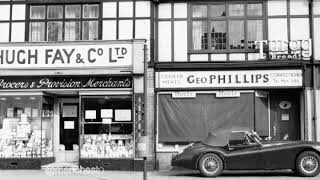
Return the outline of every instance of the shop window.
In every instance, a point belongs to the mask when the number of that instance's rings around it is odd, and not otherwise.
[[[99,23],[98,24],[99,14],[99,5],[95,4],[86,4],[82,5],[78,4],[73,4],[71,5],[31,5],[30,8],[29,36],[29,41],[60,41],[65,40],[65,41],[88,40],[94,40],[98,39]]]
[[[191,8],[192,43],[191,50],[198,51],[208,51],[212,52],[227,51],[236,51],[253,50],[258,48],[254,43],[254,41],[263,39],[263,7],[262,3],[226,3],[224,4],[194,4]]]
[[[30,95],[20,96],[14,95],[16,96],[0,96],[0,158],[28,158],[49,157],[53,157],[52,131],[53,121],[53,102],[52,98],[39,95]]]
[[[82,110],[82,117],[81,138],[80,147],[81,145],[80,156],[83,158],[133,158],[134,156],[133,126],[132,113],[132,98],[129,96],[92,96],[94,97],[86,96],[81,98]]]
[[[256,92],[244,93],[241,92],[240,97],[218,97],[214,94],[197,93],[195,98],[172,98],[172,93],[161,94],[159,95],[158,116],[158,145],[157,150],[179,150],[177,145],[185,145],[191,142],[196,142],[204,140],[208,135],[210,133],[216,133],[223,132],[227,129],[231,129],[235,131],[240,130],[247,130],[254,129],[264,138],[269,136],[269,108],[268,92],[257,91]]]

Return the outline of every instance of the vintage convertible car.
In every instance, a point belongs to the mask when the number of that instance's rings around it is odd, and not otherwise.
[[[185,148],[182,152],[173,157],[171,162],[173,166],[178,166],[191,169],[198,169],[203,176],[210,177],[219,176],[223,170],[268,170],[291,169],[298,175],[308,177],[317,176],[320,172],[320,143],[304,141],[267,141],[263,140],[253,131],[237,131],[229,134],[228,138],[222,137],[212,134],[202,142],[194,143]]]

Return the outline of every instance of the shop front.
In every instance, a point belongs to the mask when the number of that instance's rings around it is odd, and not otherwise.
[[[136,121],[137,103],[143,103],[144,97],[143,87],[144,83],[144,40],[135,40],[133,41],[119,41],[115,42],[103,41],[96,43],[86,43],[74,44],[70,43],[33,45],[20,44],[15,47],[9,46],[2,46],[0,50],[0,59],[3,70],[0,79],[0,169],[21,169],[25,168],[36,169],[52,162],[73,163],[82,167],[100,167],[104,169],[131,170],[142,168],[142,159],[138,157],[138,151],[137,147],[143,126],[136,126],[143,121],[143,117],[139,117],[139,122]]]
[[[230,128],[235,131],[240,130],[247,130],[254,129],[261,137],[271,140],[300,140],[303,127],[301,127],[304,104],[301,100],[303,96],[303,73],[301,69],[285,69],[273,70],[265,69],[263,70],[239,70],[217,71],[160,71],[156,73],[157,101],[157,138],[156,142],[158,159],[159,164],[169,164],[172,153],[176,153],[191,142],[200,141],[207,137],[209,133],[218,133]]]

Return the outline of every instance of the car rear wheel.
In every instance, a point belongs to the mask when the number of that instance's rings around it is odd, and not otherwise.
[[[320,172],[320,158],[318,154],[314,152],[310,151],[306,151],[306,152],[301,153],[298,157],[296,161],[296,170],[298,174],[298,175],[306,177],[312,177],[317,176]]]
[[[207,153],[209,154],[204,154],[200,159],[198,163],[198,168],[202,176],[209,177],[214,177],[218,176],[222,173],[223,169],[223,162],[221,158],[217,155],[213,153]]]

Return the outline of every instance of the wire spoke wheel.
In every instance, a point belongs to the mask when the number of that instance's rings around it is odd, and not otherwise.
[[[220,175],[223,170],[223,162],[221,158],[217,155],[213,153],[209,153],[207,154],[203,154],[198,163],[198,168],[200,172],[203,176],[210,177],[215,177]]]
[[[316,153],[312,151],[306,151],[302,153],[297,157],[296,165],[296,169],[295,170],[300,176],[311,177],[317,176],[320,172],[320,156]]]
[[[205,159],[203,164],[204,166],[204,170],[205,170],[209,173],[214,173],[218,170],[219,166],[219,162],[214,158],[213,157],[209,157]]]
[[[302,158],[300,165],[302,170],[306,172],[306,173],[310,173],[310,174],[315,172],[318,168],[319,164],[317,159],[315,157],[311,156],[306,156]]]

